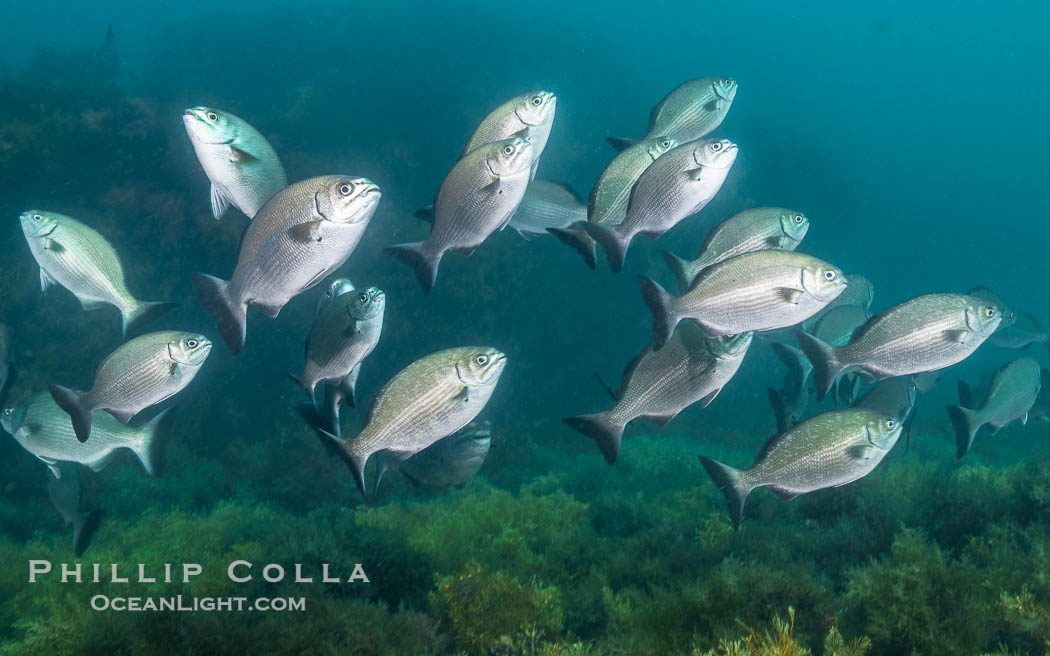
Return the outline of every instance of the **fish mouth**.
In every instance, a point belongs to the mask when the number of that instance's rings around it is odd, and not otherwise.
[[[211,141],[204,138],[201,133],[204,131],[197,127],[207,125],[204,119],[193,109],[186,109],[183,114],[183,119],[189,135],[191,139],[200,143],[210,145],[229,145],[235,141],[235,136],[225,140]]]
[[[712,84],[712,90],[716,97],[726,101],[731,101],[734,93],[730,93],[728,94],[723,92],[719,84],[717,82]],[[735,90],[735,84],[734,87]]]

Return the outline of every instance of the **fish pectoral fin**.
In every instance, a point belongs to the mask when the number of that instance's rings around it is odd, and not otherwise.
[[[966,342],[970,331],[965,329],[963,330],[945,330],[942,334],[946,341],[958,343],[962,344]]]
[[[323,239],[322,228],[323,224],[323,220],[317,220],[296,225],[289,229],[288,232],[292,239],[300,243],[321,242]]]
[[[51,252],[56,254],[65,252],[66,248],[61,244],[57,241],[51,238],[46,238],[44,241],[45,250],[51,251]]]
[[[1025,412],[1023,416],[1021,418],[1021,424],[1026,427],[1029,417],[1029,413]]]
[[[242,164],[257,161],[257,158],[245,151],[230,144],[228,147],[228,155],[230,163],[237,163]]]
[[[700,400],[701,407],[706,407],[717,397],[721,390],[721,388],[718,388],[707,395]]]
[[[231,203],[230,199],[223,191],[213,184],[210,191],[211,209],[212,207],[213,217],[217,220],[221,219],[227,211]]]
[[[53,476],[57,479],[61,479],[61,470],[58,466],[56,461],[50,460],[46,460],[42,458],[41,459],[47,466]]]
[[[57,284],[55,280],[46,270],[41,267],[40,270],[40,274],[41,292],[46,293],[51,286]]]
[[[172,359],[169,363],[169,375],[173,377],[178,376],[180,373],[179,367],[179,363]]]
[[[777,296],[786,302],[798,305],[805,293],[803,290],[793,288],[779,287],[776,291]]]
[[[707,111],[715,111],[719,108],[719,103],[717,99],[710,101],[703,105],[703,109]]]
[[[33,436],[42,434],[43,430],[43,425],[36,423],[27,423],[22,424],[21,428],[25,430],[28,435]]]
[[[780,497],[783,501],[790,501],[799,496],[800,493],[789,490],[781,487],[775,486],[769,486],[769,489]]]
[[[467,402],[470,400],[469,395],[469,387],[465,386],[456,394],[452,398],[453,401],[460,401]]]
[[[766,238],[765,242],[768,248],[773,249],[780,249],[782,245],[782,241],[781,237],[777,236]]]
[[[489,193],[496,194],[503,194],[502,182],[502,178],[496,175],[492,182],[482,187],[481,186],[481,190]]]
[[[855,445],[847,448],[846,453],[849,458],[856,460],[862,460],[860,461],[868,460],[873,456],[874,448],[869,445]]]

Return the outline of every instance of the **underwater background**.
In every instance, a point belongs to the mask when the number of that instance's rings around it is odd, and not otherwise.
[[[763,490],[752,495],[739,532],[733,532],[721,495],[697,461],[699,452],[744,467],[776,429],[765,391],[783,378],[783,366],[757,337],[739,372],[710,408],[690,407],[665,428],[633,423],[615,467],[607,466],[592,441],[560,421],[608,405],[592,371],[613,382],[651,335],[634,272],[672,282],[659,250],[692,255],[711,226],[756,204],[799,208],[813,223],[802,250],[874,281],[876,311],[926,292],[961,292],[985,284],[1048,324],[1047,198],[1050,88],[1044,43],[1050,8],[1032,3],[888,3],[834,8],[823,3],[419,3],[204,3],[17,3],[0,7],[0,296],[0,321],[10,326],[17,375],[8,404],[58,381],[84,388],[96,363],[121,343],[117,311],[87,312],[64,290],[41,296],[38,273],[16,219],[25,209],[43,208],[76,217],[102,232],[120,253],[135,296],[180,303],[157,325],[219,337],[188,283],[191,272],[231,273],[246,218],[233,211],[220,223],[211,217],[207,184],[180,120],[187,106],[221,107],[253,123],[278,151],[291,181],[324,174],[365,175],[384,189],[378,213],[341,274],[387,292],[383,338],[362,368],[356,409],[344,410],[346,435],[361,427],[368,400],[391,375],[426,353],[463,344],[491,344],[509,355],[508,368],[483,417],[492,420],[493,447],[480,473],[462,490],[426,491],[389,472],[375,500],[363,501],[347,469],[291,410],[306,397],[284,374],[299,370],[320,287],[292,301],[275,321],[251,312],[251,338],[239,358],[217,347],[194,383],[176,398],[163,477],[150,479],[131,454],[99,474],[84,471],[86,494],[105,514],[83,562],[203,563],[206,574],[190,584],[141,586],[141,594],[306,596],[304,613],[97,613],[87,607],[91,594],[119,594],[116,584],[25,583],[28,559],[73,562],[68,529],[48,499],[46,467],[11,439],[0,440],[0,653],[685,654],[1045,654],[1050,646],[1050,424],[1034,421],[981,437],[960,464],[944,405],[955,402],[955,380],[975,381],[1019,354],[987,343],[920,399],[909,450],[901,443],[868,478],[785,503]],[[612,156],[606,135],[642,136],[650,107],[680,82],[703,75],[732,75],[741,88],[717,132],[741,145],[737,162],[713,203],[654,242],[638,240],[622,274],[584,268],[576,254],[552,238],[498,232],[470,257],[448,256],[433,294],[424,296],[410,271],[381,249],[428,234],[413,212],[428,203],[478,122],[504,99],[542,87],[558,93],[558,112],[538,177],[569,183],[583,198]],[[364,563],[369,585],[230,584],[224,570],[236,558],[261,563]],[[1047,350],[1037,343],[1026,352],[1048,367]]]

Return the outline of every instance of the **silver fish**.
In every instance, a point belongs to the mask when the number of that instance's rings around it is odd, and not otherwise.
[[[536,235],[543,235],[554,229],[562,229],[586,219],[587,210],[572,190],[563,184],[544,180],[535,180],[528,186],[521,203],[508,224],[523,237],[529,239]]]
[[[932,390],[943,376],[943,371],[939,371],[925,372],[914,374],[911,378],[915,385],[919,394],[925,394]]]
[[[349,279],[343,278],[337,278],[330,282],[322,295],[319,299],[317,309],[318,314],[333,301],[336,297],[349,292],[354,291],[355,287]]]
[[[801,327],[806,332],[813,332],[817,323],[827,314],[842,306],[852,306],[868,311],[873,301],[874,295],[874,285],[865,276],[858,274],[848,274],[850,283],[846,290],[820,311],[802,323]]]
[[[77,439],[69,416],[55,402],[46,391],[32,396],[20,404],[3,410],[0,422],[4,428],[20,445],[47,465],[56,477],[61,477],[63,472],[55,466],[62,462],[83,464],[94,471],[100,471],[109,465],[122,448],[133,452],[151,476],[157,476],[163,451],[163,427],[170,410],[164,410],[141,427],[128,427],[106,414],[100,415],[94,423],[91,440],[83,443]]]
[[[659,137],[641,141],[618,154],[605,169],[590,194],[586,220],[605,225],[614,225],[622,222],[626,215],[632,189],[640,176],[655,160],[679,144],[676,140],[666,137]],[[588,267],[596,269],[595,242],[580,226],[564,228],[547,228],[551,233],[580,253]]]
[[[767,487],[786,501],[815,490],[841,486],[863,478],[875,468],[895,445],[903,429],[898,421],[879,412],[860,409],[844,409],[821,414],[800,423],[792,429],[773,438],[758,456],[753,466],[743,470],[733,468],[705,456],[700,456],[701,464],[724,495],[734,527],[739,526],[747,496],[756,488]]]
[[[805,332],[798,333],[800,345],[814,365],[814,378],[819,399],[823,398],[841,373],[857,371],[874,380],[942,369],[965,359],[991,335],[999,325],[1001,314],[998,308],[977,297],[958,294],[930,294],[915,298],[893,307],[874,317],[854,333],[849,343],[844,346],[832,346]]]
[[[993,305],[1000,308],[1002,319],[996,333],[1000,333],[1014,324],[1017,319],[1017,315],[1013,308],[1006,303],[1003,298],[989,288],[982,286],[978,286],[972,288],[966,292],[967,295],[974,296],[987,300]]]
[[[879,412],[892,418],[905,428],[902,430],[906,433],[914,413],[918,391],[915,381],[909,376],[901,376],[880,381],[855,402],[853,407]]]
[[[742,211],[723,222],[708,233],[695,259],[689,260],[682,259],[667,251],[663,251],[663,257],[674,274],[682,292],[688,290],[697,274],[704,269],[734,256],[759,250],[776,249],[794,251],[805,237],[810,225],[809,219],[803,214],[794,210],[771,207],[761,207]]]
[[[788,368],[780,390],[767,387],[767,396],[774,413],[777,424],[777,433],[783,432],[795,424],[805,412],[809,398],[808,389],[806,384],[812,371],[812,365],[800,350],[790,345],[774,341],[771,346],[777,356]]]
[[[349,377],[356,382],[357,374],[350,375],[374,349],[380,338],[385,310],[385,293],[375,287],[369,287],[358,292],[339,295],[320,311],[312,327],[306,342],[306,363],[302,374],[290,376],[302,386],[316,404],[316,387],[320,382],[330,386],[344,385]],[[349,391],[353,399],[353,388],[351,384]]]
[[[1041,375],[1040,391],[1035,402],[1029,412],[1029,418],[1032,419],[1050,423],[1050,372],[1042,368]]]
[[[244,347],[246,333],[246,311],[251,303],[273,319],[291,299],[314,286],[345,263],[356,247],[376,210],[382,195],[379,187],[367,179],[344,176],[323,176],[306,180],[287,187],[270,200],[248,227],[242,240],[236,267],[230,282],[197,272],[192,279],[195,291],[202,304],[215,318],[224,342],[235,355]]]
[[[680,297],[673,297],[651,279],[639,275],[644,300],[654,315],[653,332],[656,347],[666,342],[675,326],[683,319],[693,319],[710,337],[753,331],[765,331],[795,325],[806,319],[842,293],[847,286],[846,278],[839,269],[814,257],[791,251],[768,250],[748,253],[731,258],[704,270],[697,278],[688,292]]]
[[[632,190],[625,218],[621,223],[611,226],[590,222],[582,225],[586,232],[605,249],[607,259],[613,271],[621,271],[631,240],[639,234],[655,239],[684,219],[701,211],[718,193],[736,159],[738,146],[727,139],[694,141],[683,143],[655,160],[641,175]]]
[[[948,406],[948,412],[956,433],[957,456],[961,459],[967,454],[979,429],[985,425],[991,426],[995,433],[1015,420],[1020,420],[1022,424],[1027,424],[1028,414],[1038,398],[1041,389],[1042,377],[1040,364],[1032,358],[1024,357],[1015,360],[1001,367],[992,378],[980,408],[970,408],[959,406]]]
[[[827,312],[823,313],[821,318],[814,327],[813,334],[823,341],[835,346],[841,346],[847,344],[855,331],[867,322],[871,315],[864,308],[854,305],[840,305]]]
[[[11,379],[12,365],[11,367],[10,344],[10,332],[8,327],[4,324],[0,324],[0,401],[3,400],[6,388]]]
[[[74,554],[78,557],[83,554],[99,524],[102,512],[98,509],[87,510],[84,503],[83,484],[79,468],[74,463],[58,463],[54,466],[62,473],[57,477],[47,473],[47,488],[49,497],[53,505],[62,517],[65,523],[73,527],[72,545]]]
[[[677,139],[681,143],[701,138],[713,131],[722,123],[734,100],[738,87],[738,83],[729,77],[709,76],[685,82],[673,90],[652,109],[646,138],[664,135]],[[609,137],[606,141],[621,151],[639,140]]]
[[[383,453],[385,462],[405,459],[465,426],[483,410],[503,372],[507,359],[500,351],[487,347],[461,347],[440,351],[417,360],[399,373],[380,389],[373,401],[365,428],[353,439],[341,439],[319,428],[318,433],[348,465],[361,492],[365,494],[364,466],[373,454]]]
[[[530,153],[531,144],[527,139],[516,138],[487,144],[479,147],[457,162],[440,187],[433,209],[434,221],[430,236],[425,241],[394,245],[383,251],[397,257],[413,268],[418,280],[426,293],[431,291],[435,282],[440,262],[446,252],[452,251],[470,254],[493,233],[506,227],[522,199],[529,181]]]
[[[617,460],[623,432],[627,424],[638,417],[664,427],[686,407],[698,402],[704,407],[710,404],[738,370],[752,340],[751,332],[717,338],[706,338],[695,325],[683,325],[676,330],[664,348],[657,350],[648,345],[627,367],[622,378],[620,395],[615,405],[604,412],[567,418],[564,423],[595,440],[606,461],[611,465]]]
[[[442,439],[405,460],[400,465],[401,472],[407,479],[415,484],[439,488],[452,486],[460,490],[479,471],[485,460],[489,451],[491,442],[491,425],[488,420],[472,422],[452,435]]]
[[[70,416],[76,436],[80,442],[85,442],[91,434],[93,416],[98,409],[107,411],[123,424],[127,424],[133,417],[146,408],[160,403],[178,393],[195,378],[211,351],[212,343],[203,335],[174,331],[163,331],[143,335],[124,344],[98,364],[92,389],[85,393],[79,393],[55,384],[49,385],[49,390],[56,403]]]
[[[1042,328],[1034,316],[1026,312],[1017,312],[1014,320],[1005,330],[1001,327],[989,338],[989,342],[998,347],[1012,349],[1023,349],[1033,344],[1039,344],[1050,350],[1050,333]]]
[[[261,134],[244,120],[227,112],[206,107],[197,107],[185,110],[183,117],[185,127],[200,163],[211,183],[211,205],[214,219],[221,219],[231,204],[251,219],[257,214],[267,201],[287,186],[287,178],[283,167],[271,145]]]
[[[518,137],[527,139],[532,143],[529,155],[531,159],[529,180],[535,178],[536,169],[549,137],[555,115],[557,98],[553,93],[546,91],[538,91],[513,98],[494,110],[486,117],[475,131],[461,154],[461,159],[481,146]]]
[[[132,323],[151,321],[175,306],[171,303],[145,302],[137,300],[128,290],[122,264],[112,245],[96,231],[68,216],[39,210],[30,210],[20,216],[21,226],[32,254],[40,268],[41,289],[45,292],[53,285],[58,284],[74,294],[85,310],[97,309],[106,303],[116,307],[122,315],[122,329],[125,336]]]

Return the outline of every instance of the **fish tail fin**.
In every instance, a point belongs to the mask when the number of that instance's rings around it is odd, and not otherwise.
[[[629,240],[624,238],[616,228],[620,224],[610,226],[589,222],[582,225],[585,232],[595,241],[602,245],[612,272],[618,272],[622,270],[625,261]]]
[[[594,239],[581,228],[547,228],[547,232],[553,235],[565,244],[571,247],[579,253],[584,260],[587,266],[591,269],[596,269],[596,243]]]
[[[144,425],[140,430],[141,443],[135,450],[136,455],[149,475],[156,478],[161,471],[168,433],[166,429],[172,408],[167,408],[159,413]]]
[[[122,311],[122,328],[123,334],[126,338],[129,330],[135,325],[148,323],[156,319],[170,311],[178,305],[176,303],[164,302],[139,302],[127,311]]]
[[[365,482],[364,469],[370,454],[358,454],[354,448],[354,441],[338,437],[315,425],[315,430],[323,442],[342,458],[349,468],[362,495],[367,498],[368,494]]]
[[[77,438],[80,442],[84,442],[90,437],[94,409],[87,406],[85,396],[57,384],[51,384],[48,389],[52,397],[58,406],[70,416],[73,428]]]
[[[690,288],[694,276],[691,271],[691,261],[681,258],[667,250],[661,251],[663,258],[674,275],[678,284],[680,292],[685,292]]]
[[[674,298],[656,282],[645,276],[639,274],[638,279],[641,287],[643,299],[653,315],[653,325],[652,329],[653,339],[655,349],[659,349],[670,339],[679,320],[674,307]]]
[[[300,385],[306,391],[315,407],[317,404],[316,392],[317,382],[318,381],[309,379],[305,371],[301,374],[294,374],[288,373],[287,376],[293,381]]]
[[[223,340],[231,352],[235,355],[241,351],[245,343],[246,329],[246,304],[234,300],[229,293],[230,282],[201,273],[195,273],[192,277],[193,287],[200,301],[216,321],[219,330]]]
[[[625,425],[612,420],[607,412],[576,416],[562,420],[565,424],[585,435],[594,439],[598,447],[608,464],[612,465],[616,462],[620,448],[622,436]]]
[[[75,556],[79,557],[82,556],[99,525],[102,513],[101,509],[96,509],[79,515],[72,522],[73,528],[72,545]]]
[[[735,530],[738,530],[742,518],[745,502],[752,488],[742,483],[740,479],[741,471],[705,456],[698,456],[702,465],[725,498],[729,514]]]
[[[813,374],[818,400],[822,400],[829,392],[838,377],[848,365],[840,361],[838,357],[838,347],[832,346],[805,332],[800,331],[797,336],[801,348],[803,352],[813,365]]]
[[[634,138],[612,137],[606,137],[605,140],[609,144],[615,149],[620,152],[635,144],[639,143],[642,140]]]
[[[961,459],[967,454],[971,447],[976,434],[982,424],[978,418],[975,411],[961,406],[947,406],[948,414],[956,433],[957,458]]]
[[[771,407],[774,413],[777,425],[777,433],[782,433],[789,428],[789,412],[785,402],[780,392],[772,388],[767,388],[767,396]]]
[[[415,274],[425,293],[429,294],[434,287],[442,254],[440,253],[434,254],[424,247],[425,242],[394,244],[383,251],[396,257],[413,268]]]

